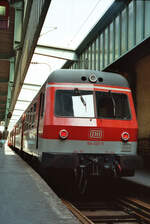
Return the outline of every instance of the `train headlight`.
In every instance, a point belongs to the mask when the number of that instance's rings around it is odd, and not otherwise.
[[[127,142],[128,141],[130,137],[128,132],[123,132],[121,135],[122,140],[125,142]]]
[[[63,129],[59,131],[59,137],[64,140],[65,139],[68,137],[68,131],[64,129]]]
[[[97,82],[97,78],[95,74],[91,74],[89,77],[89,81],[93,83]]]

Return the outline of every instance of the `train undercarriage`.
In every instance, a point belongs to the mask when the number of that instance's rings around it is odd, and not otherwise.
[[[133,156],[126,155],[104,154],[98,155],[100,154],[67,154],[43,153],[42,159],[42,163],[44,167],[47,167],[56,168],[57,170],[62,169],[69,169],[73,171],[74,180],[76,185],[80,192],[80,193],[84,194],[85,191],[87,187],[89,177],[114,177],[129,176],[133,176],[134,174],[137,158],[137,156],[131,155]]]

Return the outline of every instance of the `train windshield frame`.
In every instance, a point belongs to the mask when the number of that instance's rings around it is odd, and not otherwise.
[[[127,94],[109,91],[100,91],[84,90],[80,90],[77,88],[73,89],[75,90],[56,90],[55,95],[55,109],[54,109],[56,118],[57,117],[64,117],[85,118],[90,118],[107,119],[126,120],[130,120],[131,118],[131,112],[128,98]]]
[[[55,99],[55,115],[61,117],[77,117],[82,118],[80,117],[89,118],[87,117],[93,118],[95,117],[94,100],[94,98],[93,91],[83,90],[78,90],[77,88],[73,90],[56,90]]]

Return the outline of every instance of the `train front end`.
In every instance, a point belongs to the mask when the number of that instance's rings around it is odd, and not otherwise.
[[[74,170],[75,173],[82,173],[88,176],[103,176],[107,175],[116,176],[130,176],[134,175],[134,171],[139,162],[136,150],[137,146],[137,123],[131,91],[126,80],[121,76],[117,74],[86,70],[60,70],[53,72],[47,83],[46,92],[45,112],[44,123],[42,133],[42,137],[39,141],[39,151],[41,148],[41,162],[45,167],[62,168],[68,168]]]

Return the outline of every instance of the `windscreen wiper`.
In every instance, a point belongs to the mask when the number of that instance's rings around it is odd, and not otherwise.
[[[80,96],[80,99],[84,106],[86,107],[86,102],[80,92],[78,88],[75,88],[74,91],[75,95]]]
[[[116,117],[116,102],[115,101],[112,93],[110,89],[109,94],[112,100],[113,104],[113,109],[114,117]]]

